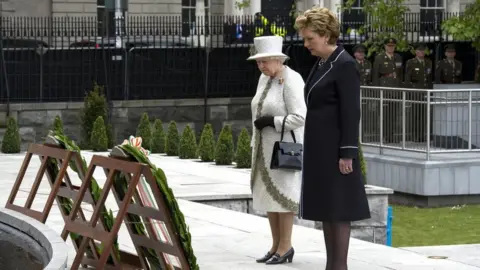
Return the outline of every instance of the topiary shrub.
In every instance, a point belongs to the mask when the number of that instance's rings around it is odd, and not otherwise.
[[[93,151],[98,152],[103,152],[108,150],[108,144],[107,133],[104,121],[102,116],[99,116],[94,123],[92,132],[91,133],[91,137],[90,144],[92,148]]]
[[[165,142],[165,151],[168,157],[169,156],[176,156],[178,155],[179,145],[179,135],[177,127],[175,121],[171,121],[169,124],[168,128],[167,135]]]
[[[180,141],[179,152],[179,157],[182,159],[194,159],[198,157],[197,154],[197,146],[196,137],[194,132],[190,127],[190,125],[187,125],[184,130]]]
[[[234,149],[233,138],[232,133],[231,126],[227,124],[223,127],[218,139],[215,149],[215,161],[216,165],[231,165],[232,161],[233,161]]]
[[[164,153],[165,151],[165,134],[162,121],[160,119],[156,119],[154,123],[154,129],[152,137],[152,146],[151,153]]]
[[[84,106],[81,117],[82,121],[82,140],[81,145],[83,149],[91,148],[90,141],[94,123],[100,115],[104,120],[107,120],[108,105],[104,93],[103,87],[95,83],[94,84],[93,89],[85,96],[84,101]]]
[[[62,121],[60,117],[60,116],[57,115],[54,120],[53,125],[53,129],[56,133],[57,134],[64,135],[64,130]]]
[[[210,162],[214,161],[215,155],[215,141],[214,136],[213,129],[211,124],[208,123],[204,125],[204,127],[201,136],[198,149],[198,155],[203,162]]]
[[[114,134],[113,130],[113,126],[111,124],[107,124],[106,127],[107,136],[108,144],[108,148],[111,149],[114,147],[115,143],[114,137],[113,134]]]
[[[151,150],[152,144],[151,145],[152,139],[152,133],[150,121],[147,113],[143,113],[140,122],[137,127],[136,133],[136,137],[141,137],[142,139],[142,147],[148,150]]]
[[[3,138],[2,142],[1,151],[4,153],[20,153],[21,147],[21,141],[19,132],[19,128],[15,119],[11,117],[9,117],[7,121],[6,131]]]
[[[364,185],[365,184],[367,184],[367,167],[366,162],[364,158],[362,147],[360,143],[359,142],[358,150],[359,160],[361,171],[363,177],[362,177]]]
[[[237,140],[237,147],[235,155],[235,161],[238,169],[239,168],[250,168],[251,166],[251,156],[250,137],[246,128],[243,128]]]

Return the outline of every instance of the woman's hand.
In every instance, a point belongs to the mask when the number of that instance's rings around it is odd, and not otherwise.
[[[348,174],[352,172],[353,172],[352,161],[352,159],[340,159],[339,162],[339,169],[342,174]]]
[[[274,117],[270,116],[263,116],[254,121],[254,124],[257,129],[261,130],[266,127],[268,126],[275,127],[274,124]]]

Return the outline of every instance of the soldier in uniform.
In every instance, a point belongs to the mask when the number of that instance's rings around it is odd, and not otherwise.
[[[446,58],[438,62],[436,67],[435,78],[436,83],[451,84],[458,84],[462,82],[462,63],[455,59],[456,54],[456,50],[454,44],[448,44],[445,48],[445,54]]]
[[[405,78],[404,82],[406,87],[417,89],[432,89],[432,61],[424,56],[426,47],[423,43],[416,46],[416,52],[415,50],[416,57],[411,59],[406,62],[405,74]],[[427,93],[419,91],[407,92],[407,101],[415,101],[411,103],[411,110],[409,110],[408,115],[407,130],[410,135],[412,140],[417,142],[421,142],[425,141],[426,135],[426,126],[427,120],[426,105],[426,101],[425,97]],[[423,103],[416,103],[421,102]]]
[[[361,44],[357,44],[353,49],[353,53],[357,63],[357,68],[360,74],[361,85],[371,85],[372,77],[372,66],[371,62],[366,59],[365,58],[366,47]]]
[[[362,118],[361,116],[362,124],[362,142],[372,142],[372,136],[375,137],[378,132],[378,105],[376,101],[366,99],[362,101]],[[356,67],[359,72],[361,85],[366,86],[371,85],[372,71],[372,63],[365,58],[366,46],[359,44],[353,47],[353,55],[356,61]],[[365,88],[361,90],[362,92],[362,96],[371,98],[375,97],[379,98],[378,91],[372,91],[372,89],[365,89]]]
[[[396,44],[396,39],[390,38],[384,41],[384,45],[385,51],[378,54],[375,58],[373,66],[373,71],[372,75],[373,85],[389,87],[401,87],[403,76],[403,60],[401,56],[395,52]],[[401,101],[402,93],[399,91],[385,90],[383,96],[387,99],[399,99],[397,100],[384,101],[383,127],[384,142],[390,142],[395,143],[400,141],[401,135],[401,125],[402,121],[401,116]]]

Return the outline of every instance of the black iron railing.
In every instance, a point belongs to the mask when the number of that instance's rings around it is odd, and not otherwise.
[[[191,21],[185,21],[179,16],[148,17],[130,16],[121,24],[123,29],[115,29],[115,24],[111,30],[100,29],[97,17],[84,17],[22,18],[14,17],[2,18],[0,29],[3,48],[0,66],[3,70],[0,75],[0,102],[81,101],[94,82],[106,86],[110,100],[223,97],[248,97],[254,94],[259,74],[255,64],[246,61],[253,38],[257,35],[281,34],[285,37],[284,52],[290,56],[288,64],[306,77],[315,59],[303,47],[302,41],[295,31],[292,18],[273,18],[267,26],[259,24],[255,17],[213,16],[195,18]],[[450,41],[448,36],[442,35],[439,22],[421,21],[419,14],[406,14],[405,30],[411,43],[426,42],[435,51],[440,43]],[[372,18],[362,20],[359,16],[350,21],[343,20],[340,41],[348,50],[375,33],[374,29],[368,29],[362,34],[351,30],[359,28]],[[459,58],[471,59],[470,49],[457,53]],[[413,55],[406,54],[405,61]]]

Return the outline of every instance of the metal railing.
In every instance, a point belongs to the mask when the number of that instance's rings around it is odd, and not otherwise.
[[[470,88],[466,85],[457,85],[463,89],[416,89],[362,86],[361,91],[361,105],[362,113],[360,133],[360,138],[362,145],[379,148],[381,153],[386,149],[394,149],[420,153],[424,153],[427,160],[431,159],[432,154],[480,152],[480,88],[477,84]]]

